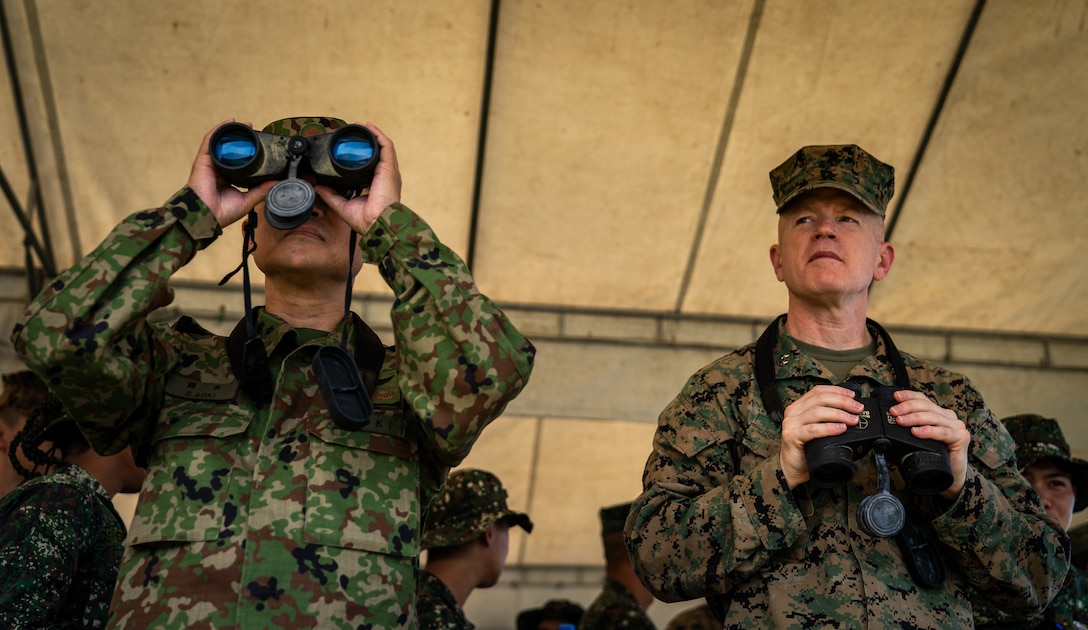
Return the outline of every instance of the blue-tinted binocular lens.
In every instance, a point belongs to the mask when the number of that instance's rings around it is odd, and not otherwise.
[[[349,126],[341,133],[336,134],[331,142],[330,152],[333,160],[336,164],[346,169],[357,169],[362,167],[372,160],[376,152],[373,136],[369,132],[361,133],[358,129],[366,129],[355,126]]]
[[[211,147],[211,152],[214,162],[235,169],[244,167],[258,155],[259,145],[253,131],[244,125],[227,129],[217,136]]]

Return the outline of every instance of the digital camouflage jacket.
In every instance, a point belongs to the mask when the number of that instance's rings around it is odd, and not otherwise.
[[[897,469],[892,468],[893,492],[931,528],[948,573],[938,588],[921,588],[911,577],[895,538],[871,537],[860,529],[855,515],[859,500],[876,492],[875,468],[869,456],[857,461],[857,475],[843,486],[824,490],[807,483],[789,491],[779,464],[780,426],[769,420],[754,377],[754,343],[712,362],[693,375],[661,415],[643,478],[644,491],[633,506],[625,530],[633,562],[644,583],[663,601],[677,601],[706,597],[725,611],[725,627],[794,629],[820,627],[867,628],[967,628],[973,623],[968,587],[973,585],[1004,609],[1035,613],[1055,596],[1068,565],[1068,541],[1058,524],[1044,514],[1038,498],[1016,469],[1013,442],[967,378],[903,353],[912,387],[964,420],[972,438],[966,484],[955,502],[907,494]],[[778,390],[786,406],[816,385],[836,382],[832,373],[797,348],[780,324],[772,357]],[[876,352],[850,371],[850,380],[861,384],[867,395],[877,386],[895,382],[884,342],[878,337]]]
[[[169,282],[174,273],[222,233],[214,217],[194,192],[185,187],[164,206],[130,215],[97,249],[59,277],[34,300],[12,334],[17,351],[67,405],[96,449],[112,454],[131,442],[149,467],[132,526],[111,611],[111,626],[127,628],[413,627],[421,513],[440,486],[448,469],[461,461],[484,428],[526,384],[535,350],[491,301],[478,292],[465,263],[439,242],[425,221],[400,204],[390,205],[361,239],[364,262],[375,264],[397,298],[393,307],[394,347],[387,348],[372,396],[377,411],[365,429],[348,431],[333,424],[310,364],[318,347],[340,343],[341,333],[293,330],[282,320],[262,310],[256,328],[270,359],[270,397],[267,403],[239,386],[223,337],[209,333],[187,317],[172,325],[148,323],[148,314],[169,301]],[[349,351],[359,343],[362,327],[357,322]]]
[[[104,628],[121,558],[125,528],[107,493],[95,478],[78,466],[60,463],[51,473],[28,480],[0,500],[0,627],[14,629]]]
[[[418,626],[420,630],[474,630],[475,625],[468,620],[460,607],[451,591],[441,579],[425,570],[421,571],[418,588],[417,609]]]

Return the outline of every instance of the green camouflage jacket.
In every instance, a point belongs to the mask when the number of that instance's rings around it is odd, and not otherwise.
[[[725,609],[725,627],[794,629],[818,627],[968,628],[973,622],[968,587],[974,585],[1005,609],[1035,613],[1054,597],[1068,566],[1068,541],[1058,524],[1044,514],[1038,498],[1015,467],[1013,441],[966,378],[903,353],[912,387],[962,419],[973,436],[967,476],[961,495],[952,503],[907,494],[897,469],[892,469],[893,492],[932,524],[948,576],[939,588],[919,588],[910,576],[895,538],[871,537],[859,528],[856,517],[857,502],[876,491],[876,476],[870,456],[860,459],[853,480],[838,488],[822,489],[806,483],[790,492],[779,465],[780,427],[771,421],[761,402],[753,371],[755,343],[716,360],[693,375],[661,415],[643,480],[644,492],[634,504],[625,531],[634,566],[645,584],[664,602],[704,597]],[[832,384],[834,374],[799,350],[780,326],[773,354],[778,389],[786,406],[817,384]],[[884,344],[879,338],[876,353],[854,368],[849,376],[868,392],[879,385],[895,382]]]
[[[25,482],[0,500],[0,628],[102,628],[105,624],[121,558],[125,528],[107,493],[95,478],[78,466],[61,463],[50,473]]]
[[[438,240],[425,222],[401,204],[390,205],[361,239],[364,260],[376,265],[396,296],[392,314],[396,345],[387,349],[372,397],[377,410],[367,430],[345,431],[332,422],[310,366],[317,348],[340,342],[340,332],[293,331],[283,320],[261,310],[257,330],[271,360],[272,392],[267,405],[245,393],[232,369],[225,340],[184,317],[173,325],[148,323],[147,315],[168,301],[170,277],[221,233],[215,218],[194,192],[185,187],[163,207],[133,214],[118,226],[97,249],[58,278],[34,300],[13,333],[13,343],[28,365],[43,377],[74,414],[92,444],[107,455],[133,443],[149,471],[130,530],[110,620],[123,628],[413,627],[421,513],[452,466],[458,465],[484,428],[526,384],[535,350],[492,302],[478,292],[465,264]]]
[[[606,578],[602,591],[586,609],[577,627],[580,630],[655,630],[655,626],[644,611],[640,607],[634,596],[622,584]]]
[[[474,630],[475,626],[466,618],[463,610],[458,605],[454,596],[447,586],[439,578],[425,570],[421,572],[418,588],[417,607],[418,626],[420,630]]]

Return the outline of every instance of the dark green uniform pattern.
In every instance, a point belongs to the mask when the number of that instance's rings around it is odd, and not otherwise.
[[[271,627],[372,628],[413,627],[421,511],[440,488],[448,469],[462,460],[483,429],[527,383],[535,349],[477,289],[463,261],[440,243],[425,222],[401,204],[390,205],[361,239],[364,261],[376,264],[397,298],[392,313],[396,347],[388,349],[373,397],[377,410],[368,430],[346,431],[333,425],[310,366],[317,348],[340,342],[340,334],[302,334],[262,310],[257,329],[272,362],[272,401],[264,406],[240,389],[222,337],[212,335],[185,317],[173,326],[147,323],[147,314],[168,302],[171,275],[222,233],[212,214],[193,192],[185,187],[163,207],[132,214],[93,252],[61,276],[36,298],[13,334],[13,342],[30,367],[43,376],[69,409],[78,409],[82,430],[100,452],[115,453],[131,442],[148,462],[148,474],[131,529],[110,623],[123,628]]]
[[[779,466],[780,427],[771,421],[760,399],[753,372],[754,343],[713,362],[695,374],[662,413],[644,475],[644,491],[632,509],[625,531],[633,562],[644,583],[663,601],[677,601],[706,597],[725,609],[725,627],[795,629],[821,627],[867,628],[968,628],[974,623],[968,589],[972,584],[1003,609],[1035,613],[1054,597],[1068,566],[1068,541],[1058,524],[1044,514],[1037,496],[1015,468],[1013,441],[966,378],[903,353],[912,386],[964,421],[972,437],[967,478],[960,496],[953,504],[903,493],[904,482],[893,467],[893,492],[932,524],[949,574],[941,588],[919,589],[909,575],[895,540],[865,535],[856,523],[857,502],[876,491],[876,477],[870,457],[861,459],[854,480],[839,488],[821,490],[806,483],[790,492]],[[777,385],[786,406],[817,384],[831,384],[835,376],[796,347],[781,325],[773,353]],[[894,380],[884,344],[879,338],[876,353],[854,368],[849,375],[868,391]]]
[[[607,578],[602,591],[586,609],[577,628],[581,630],[654,630],[655,626],[644,611],[640,608],[637,600],[624,586]]]
[[[472,630],[476,627],[465,616],[463,610],[459,607],[453,594],[449,589],[439,578],[425,570],[421,572],[417,602],[417,617],[420,630]]]
[[[25,482],[0,500],[0,628],[103,628],[105,624],[121,558],[125,527],[105,490],[95,478],[78,466],[59,463],[53,472]]]

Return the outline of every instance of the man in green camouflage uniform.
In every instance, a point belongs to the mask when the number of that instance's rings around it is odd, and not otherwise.
[[[421,513],[440,487],[449,467],[459,464],[483,429],[527,383],[535,350],[489,299],[479,293],[463,261],[443,245],[422,219],[399,202],[401,182],[393,143],[377,126],[367,125],[380,146],[380,158],[368,193],[348,199],[328,186],[316,186],[317,199],[308,221],[291,230],[276,230],[260,214],[273,181],[242,192],[228,185],[215,169],[208,148],[214,129],[205,136],[187,184],[163,206],[130,215],[89,255],[55,280],[32,303],[11,337],[17,350],[79,417],[82,428],[98,451],[113,453],[132,443],[150,467],[129,534],[111,615],[114,628],[302,628],[413,627]],[[257,312],[252,340],[267,353],[267,362],[238,361],[237,345],[184,317],[172,325],[150,324],[147,315],[170,301],[170,278],[229,225],[248,215],[255,224],[253,258],[265,276],[265,307]],[[311,364],[318,349],[341,343],[342,330],[350,330],[347,350],[376,372],[363,375],[375,410],[363,428],[348,431],[333,422]],[[364,261],[376,265],[396,297],[392,311],[395,343],[389,348],[354,314],[345,325],[345,292]],[[346,124],[337,118],[282,119],[264,128],[267,133],[307,137],[329,133]],[[353,257],[350,246],[352,230],[361,236]]]
[[[1056,594],[1068,565],[1068,542],[1060,526],[1044,514],[1031,488],[1016,469],[1013,442],[967,378],[904,353],[894,370],[890,339],[866,318],[869,285],[886,277],[895,254],[892,245],[884,240],[883,219],[893,192],[894,170],[855,145],[805,146],[770,173],[778,215],[778,242],[769,249],[772,267],[789,292],[788,314],[768,328],[767,378],[756,381],[754,343],[699,369],[662,413],[644,474],[644,492],[636,501],[625,529],[637,572],[660,599],[676,601],[707,597],[729,628],[966,628],[974,623],[968,588],[974,586],[1003,608],[1029,614],[1040,611]],[[897,392],[890,414],[915,437],[939,441],[948,447],[952,484],[938,494],[924,497],[906,491],[898,468],[892,468],[891,489],[931,540],[910,553],[909,558],[944,558],[945,578],[935,587],[923,587],[913,578],[895,538],[870,535],[859,527],[856,514],[860,499],[875,494],[877,481],[872,457],[859,459],[854,477],[838,487],[822,488],[810,483],[804,445],[812,440],[837,435],[858,424],[863,407],[850,389],[833,385],[848,379],[869,395],[875,387],[905,380],[911,387]],[[765,383],[783,402],[772,418],[759,389]],[[940,572],[923,571],[923,583]]]
[[[587,608],[578,626],[579,630],[654,630],[655,626],[645,612],[655,599],[636,573],[628,556],[623,537],[624,525],[633,503],[628,503],[602,508],[599,513],[602,543],[605,557],[606,571],[603,589]]]
[[[507,494],[499,479],[492,473],[477,469],[460,469],[449,474],[444,494],[435,502],[427,516],[422,537],[422,546],[428,553],[426,567],[421,576],[418,589],[417,614],[420,630],[472,630],[475,626],[464,616],[463,607],[473,589],[495,586],[504,568],[509,546],[509,529],[516,524],[531,534],[533,525],[528,515],[511,510],[507,504]]]
[[[1035,414],[1020,414],[1002,420],[1016,444],[1016,458],[1021,471],[1040,497],[1047,514],[1068,530],[1072,524],[1073,514],[1088,507],[1088,461],[1072,457],[1069,445],[1057,421]],[[1061,590],[1045,611],[1026,620],[1009,618],[985,604],[976,608],[976,627],[987,630],[1012,630],[1020,628],[1034,628],[1039,630],[1059,628],[1088,628],[1088,578],[1083,568],[1074,564],[1070,568]]]

